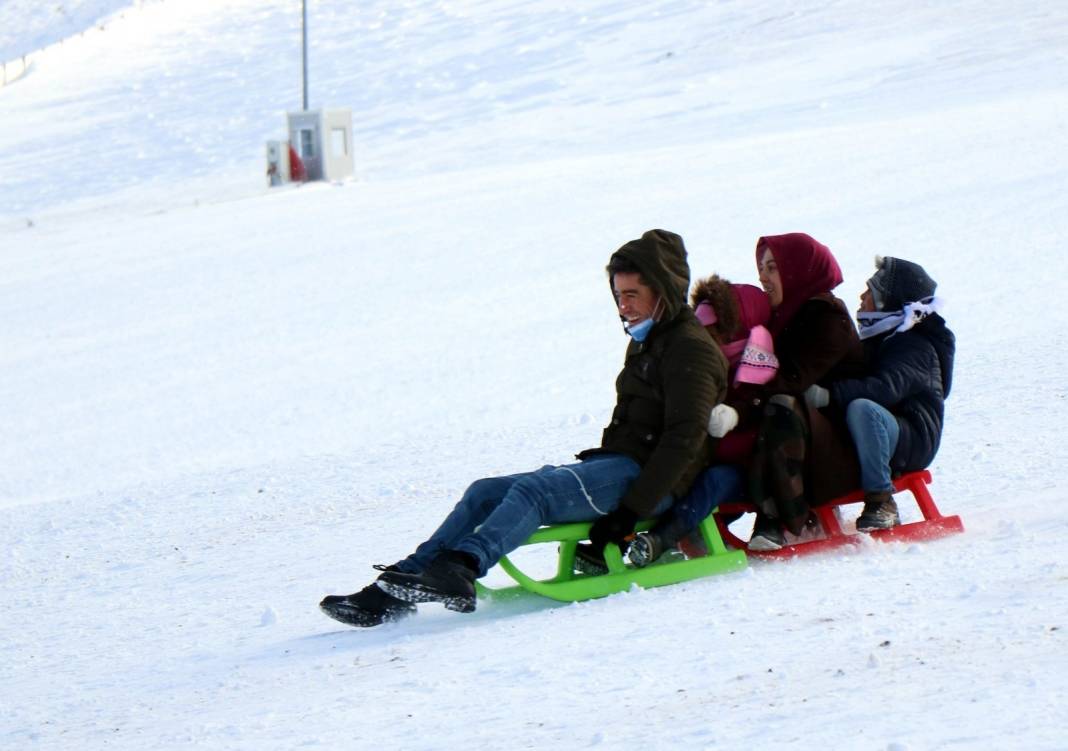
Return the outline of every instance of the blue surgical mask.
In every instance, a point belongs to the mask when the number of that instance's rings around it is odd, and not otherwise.
[[[650,316],[633,325],[624,324],[624,329],[635,341],[640,343],[644,341],[655,322]]]

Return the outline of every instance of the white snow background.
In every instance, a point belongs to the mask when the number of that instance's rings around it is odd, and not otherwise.
[[[0,89],[0,741],[2,749],[587,748],[1068,749],[1068,624],[1066,386],[1068,187],[1068,5],[1058,0],[836,2],[543,0],[309,2],[311,105],[353,109],[358,176],[345,183],[266,189],[264,141],[284,137],[284,111],[300,107],[300,3],[290,0],[0,3],[5,60],[31,52],[27,73]],[[369,630],[343,628],[316,609],[323,594],[355,591],[431,532],[472,479],[560,462],[599,441],[625,345],[602,268],[615,247],[655,226],[685,237],[695,278],[714,272],[753,283],[757,236],[805,230],[833,248],[846,274],[839,295],[853,304],[878,252],[920,261],[937,280],[960,348],[933,492],[943,511],[962,515],[966,534],[927,544],[878,544],[570,606],[531,598],[459,616],[432,604],[406,622]],[[41,6],[63,6],[87,31],[41,21]]]

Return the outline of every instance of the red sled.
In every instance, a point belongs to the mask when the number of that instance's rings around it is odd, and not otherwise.
[[[714,512],[717,525],[725,543],[756,558],[786,558],[860,544],[863,538],[861,533],[847,533],[842,529],[837,511],[838,507],[864,501],[864,491],[855,491],[812,509],[822,528],[823,535],[811,539],[802,538],[773,551],[750,550],[746,542],[737,537],[728,527],[726,519],[735,519],[739,514],[752,513],[756,510],[747,502],[724,503]],[[903,524],[887,529],[871,531],[870,537],[877,540],[920,541],[935,539],[963,532],[964,528],[959,516],[943,516],[939,511],[927,487],[932,480],[930,471],[924,470],[903,475],[894,481],[895,493],[907,491],[913,496],[923,516],[922,520]]]

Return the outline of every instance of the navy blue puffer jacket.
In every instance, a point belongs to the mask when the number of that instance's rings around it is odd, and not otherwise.
[[[939,315],[932,314],[906,332],[878,337],[864,341],[869,377],[838,381],[830,386],[831,399],[843,408],[855,399],[865,398],[880,404],[896,416],[900,431],[897,447],[891,461],[891,469],[895,474],[923,469],[930,465],[936,454],[941,440],[944,414],[944,401],[951,390],[956,338]]]

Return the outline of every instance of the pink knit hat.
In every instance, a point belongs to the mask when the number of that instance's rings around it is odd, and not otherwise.
[[[774,377],[778,369],[779,364],[774,352],[773,340],[770,331],[762,325],[757,325],[752,328],[739,362],[734,381],[736,383],[765,384]]]

